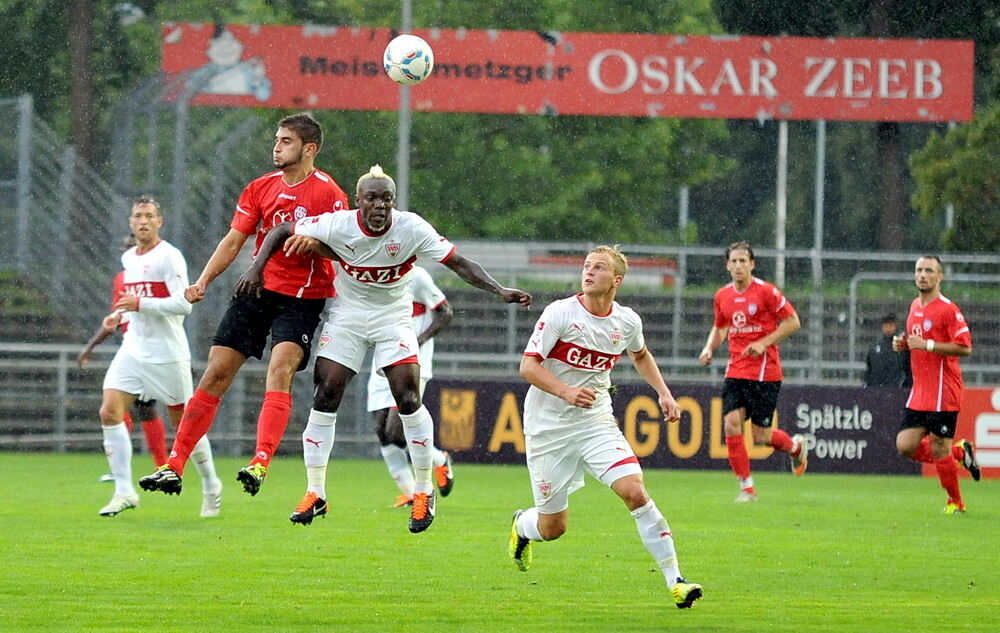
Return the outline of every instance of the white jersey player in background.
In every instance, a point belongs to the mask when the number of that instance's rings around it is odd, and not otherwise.
[[[378,367],[373,366],[367,385],[367,409],[372,415],[380,445],[380,451],[391,477],[398,486],[400,493],[394,507],[412,505],[415,479],[409,461],[402,425],[387,379],[377,371]],[[410,272],[408,289],[411,296],[413,324],[419,346],[420,384],[420,394],[423,395],[427,384],[433,376],[434,337],[452,321],[453,311],[445,295],[435,283],[429,271],[416,264]],[[433,480],[441,496],[449,496],[454,483],[454,476],[451,455],[432,445]]]
[[[358,210],[334,212],[279,225],[270,231],[261,246],[256,259],[237,284],[237,293],[251,295],[260,289],[261,272],[267,259],[284,245],[284,253],[319,252],[335,260],[339,268],[335,280],[336,296],[320,338],[314,376],[315,387],[313,407],[302,439],[308,482],[307,493],[290,517],[293,523],[307,524],[328,511],[325,487],[326,469],[334,439],[337,412],[347,385],[360,370],[368,349],[373,347],[374,365],[386,376],[400,415],[415,476],[414,498],[409,517],[409,530],[414,533],[425,531],[434,520],[436,496],[433,487],[431,450],[434,432],[432,417],[421,402],[417,339],[411,316],[412,306],[407,286],[415,259],[421,257],[441,262],[469,284],[499,296],[505,302],[530,306],[531,296],[520,290],[501,286],[479,264],[464,257],[425,220],[415,213],[394,209],[396,187],[394,182],[377,164],[356,183]]]
[[[656,391],[660,407],[668,422],[677,422],[681,412],[644,341],[641,319],[634,311],[617,303],[614,298],[627,270],[627,259],[615,246],[597,246],[585,258],[582,274],[582,293],[549,304],[540,317],[525,350],[520,367],[521,376],[531,384],[524,402],[524,427],[527,463],[534,496],[534,507],[513,513],[508,552],[520,570],[526,572],[532,561],[532,542],[558,539],[567,530],[569,495],[584,485],[584,471],[608,486],[623,500],[635,520],[642,541],[662,572],[677,608],[689,608],[702,594],[702,587],[681,577],[670,528],[645,488],[639,462],[619,428],[612,413],[610,371],[626,351],[640,376]]]
[[[102,324],[106,330],[115,330],[127,314],[129,326],[124,334],[122,344],[111,363],[104,379],[100,416],[104,438],[104,447],[116,489],[111,500],[99,513],[104,516],[112,516],[139,505],[139,498],[133,485],[131,471],[132,443],[123,416],[140,395],[145,400],[158,400],[166,405],[172,425],[177,428],[185,403],[193,395],[189,345],[183,326],[184,317],[192,311],[192,305],[183,296],[188,284],[186,261],[179,250],[158,236],[164,220],[158,204],[152,197],[142,196],[132,205],[129,222],[137,245],[122,254],[123,294]],[[222,484],[216,475],[208,438],[203,436],[193,454],[203,485],[202,517],[217,517],[221,504]]]

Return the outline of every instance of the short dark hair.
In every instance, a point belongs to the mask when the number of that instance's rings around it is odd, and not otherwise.
[[[303,144],[310,143],[314,143],[317,147],[317,153],[322,146],[323,136],[322,128],[311,114],[303,112],[287,116],[279,121],[279,127],[285,127],[292,131],[302,140]]]
[[[728,262],[731,252],[738,250],[746,250],[750,260],[754,262],[754,254],[752,249],[748,242],[744,241],[738,241],[730,244],[725,251],[725,258]]]
[[[897,323],[897,318],[895,313],[887,313],[881,318],[880,324],[893,323]]]
[[[943,271],[943,263],[941,259],[938,255],[930,254],[925,254],[918,259],[927,259],[936,260],[938,267],[938,271]]]
[[[160,205],[156,199],[152,195],[146,194],[142,194],[133,198],[130,208],[131,209],[140,204],[148,204],[154,206],[158,214],[162,216],[162,210]]]

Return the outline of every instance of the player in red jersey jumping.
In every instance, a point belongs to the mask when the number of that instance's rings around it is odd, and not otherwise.
[[[750,461],[743,435],[744,422],[748,419],[752,422],[752,437],[754,444],[770,446],[789,455],[793,474],[802,475],[807,465],[807,447],[801,435],[790,436],[785,431],[773,427],[773,415],[783,377],[778,344],[800,328],[800,321],[794,308],[777,287],[752,275],[755,264],[753,251],[748,243],[741,241],[731,244],[726,250],[726,263],[732,282],[718,290],[714,299],[715,320],[699,358],[702,365],[708,366],[712,362],[713,352],[728,335],[729,359],[722,392],[725,436],[730,466],[739,480],[741,491],[736,498],[737,503],[755,501],[757,497],[751,473]]]
[[[972,442],[962,440],[952,445],[964,386],[958,359],[972,353],[972,342],[969,327],[957,305],[941,294],[940,284],[944,276],[940,257],[929,255],[916,260],[915,281],[919,295],[910,305],[905,334],[893,338],[894,351],[909,351],[913,382],[896,439],[897,450],[904,456],[918,462],[935,463],[941,486],[948,495],[943,513],[951,515],[965,512],[957,474],[957,463],[961,462],[977,482],[981,477]]]
[[[233,297],[218,327],[209,354],[208,365],[186,409],[167,463],[139,481],[141,488],[179,495],[183,470],[195,443],[210,429],[222,397],[247,357],[261,358],[269,334],[271,345],[264,400],[258,417],[256,451],[248,466],[239,470],[237,478],[248,494],[256,495],[287,425],[291,412],[291,387],[295,373],[307,365],[314,332],[327,299],[333,295],[333,270],[329,260],[314,254],[298,254],[270,259],[263,271],[263,290],[258,296]],[[314,160],[322,145],[322,129],[310,114],[299,113],[280,120],[276,134],[272,160],[277,170],[252,181],[240,195],[229,232],[220,242],[195,283],[186,290],[186,297],[193,303],[202,300],[209,284],[230,266],[249,237],[255,234],[258,250],[268,232],[280,224],[347,208],[348,198],[332,177],[314,167]]]

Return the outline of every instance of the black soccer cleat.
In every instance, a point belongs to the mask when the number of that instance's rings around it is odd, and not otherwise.
[[[301,501],[290,516],[290,521],[295,524],[310,525],[315,517],[325,517],[328,510],[328,504],[326,500],[319,498],[314,492],[308,492]]]
[[[436,495],[433,491],[429,493],[415,493],[409,519],[409,532],[416,533],[422,532],[429,528],[434,519]]]
[[[173,494],[179,495],[182,490],[182,477],[167,465],[163,465],[151,474],[140,478],[139,484],[142,489],[148,491],[160,491],[168,495]]]
[[[236,479],[243,485],[244,491],[254,497],[259,491],[262,483],[266,475],[267,469],[263,464],[257,463],[243,467],[239,470]]]
[[[963,447],[964,455],[962,462],[963,467],[967,470],[975,481],[980,481],[981,475],[981,470],[978,462],[975,456],[975,449],[972,443],[963,439],[957,443]]]
[[[441,496],[445,497],[449,495],[454,485],[454,475],[451,456],[449,452],[444,451],[445,459],[445,465],[434,467],[433,472],[435,483]]]

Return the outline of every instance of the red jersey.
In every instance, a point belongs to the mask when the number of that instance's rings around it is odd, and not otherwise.
[[[725,376],[729,378],[735,378],[759,381],[781,381],[783,377],[778,346],[770,345],[763,356],[740,356],[745,348],[751,343],[765,337],[776,329],[780,322],[794,314],[794,308],[777,287],[753,276],[747,288],[738,292],[732,282],[717,291],[714,299],[715,327],[728,327],[728,346],[730,357]]]
[[[911,391],[905,407],[918,411],[959,411],[963,392],[963,382],[958,357],[944,355],[924,350],[910,350],[910,358],[913,380]],[[952,342],[968,347],[972,346],[971,334],[964,317],[957,305],[941,295],[926,305],[922,305],[919,297],[911,303],[906,324],[906,333],[937,342]]]
[[[348,208],[348,198],[331,176],[319,170],[314,170],[308,177],[294,185],[287,185],[281,171],[269,173],[251,182],[241,193],[230,227],[247,235],[256,233],[255,256],[268,232],[278,224]],[[333,268],[330,260],[314,254],[289,256],[279,253],[269,259],[263,270],[263,288],[277,293],[306,299],[327,298],[333,296]]]
[[[125,294],[125,283],[124,281],[125,271],[123,270],[117,273],[113,280],[113,288],[111,306],[110,308],[113,312],[118,301]],[[121,332],[125,332],[128,326],[127,313],[123,313],[118,328]]]

